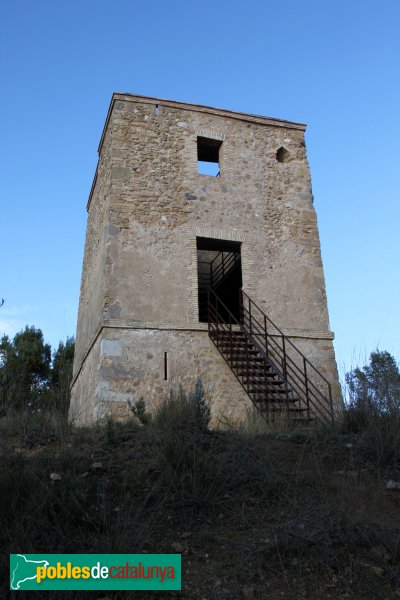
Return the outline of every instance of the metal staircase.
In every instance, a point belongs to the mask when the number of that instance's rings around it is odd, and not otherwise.
[[[241,289],[240,292],[240,317],[238,321],[210,286],[208,292],[208,330],[210,338],[227,363],[255,406],[261,411],[268,421],[280,417],[290,421],[305,423],[317,420],[332,425],[334,418],[331,385],[293,343]]]

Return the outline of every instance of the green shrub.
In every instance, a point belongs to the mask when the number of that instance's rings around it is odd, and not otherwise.
[[[210,419],[210,410],[205,399],[204,388],[200,379],[198,379],[192,391],[187,395],[181,384],[176,392],[171,390],[168,396],[163,399],[154,410],[152,417],[152,425],[157,429],[163,430],[192,429],[207,430]]]
[[[359,435],[358,448],[363,457],[380,468],[387,469],[400,469],[400,371],[395,359],[387,352],[376,351],[371,353],[369,363],[362,368],[356,368],[346,374],[348,400],[344,411],[342,424],[345,431]]]
[[[151,415],[147,411],[146,404],[142,396],[137,402],[131,403],[128,399],[128,404],[133,415],[144,425],[150,424],[151,419]]]

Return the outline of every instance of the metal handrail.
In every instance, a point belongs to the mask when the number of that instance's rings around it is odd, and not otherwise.
[[[250,303],[259,310],[269,323],[278,331],[279,335],[283,336],[288,342],[307,362],[326,383],[330,385],[329,381],[323,376],[320,372],[295,345],[282,331],[262,310],[243,290],[240,290],[241,298],[246,297],[249,302]]]
[[[331,384],[323,375],[282,331],[243,290],[240,291],[241,327],[250,335],[257,347],[261,349],[266,356],[272,356],[274,363],[278,362],[281,373],[298,395],[309,412],[310,404],[325,421],[328,414],[330,422],[334,422],[334,415]],[[255,309],[261,314],[264,326],[260,322],[254,315]],[[267,323],[275,329],[274,333],[270,333]],[[297,360],[288,354],[288,348],[292,349],[292,354]],[[310,378],[308,366],[314,376],[314,380]],[[277,339],[282,341],[280,346]],[[299,367],[298,361],[303,367]]]
[[[240,252],[231,252],[221,251],[210,261],[198,261],[198,264],[208,266],[208,271],[199,272],[199,280],[209,285],[214,288],[221,284],[224,279],[231,273],[233,269],[240,260]]]
[[[282,387],[286,387],[286,407],[291,401],[292,392],[281,376],[275,381],[274,376],[279,374],[273,364],[263,357],[259,350],[247,336],[241,327],[240,323],[230,310],[211,288],[208,288],[208,327],[209,335],[215,345],[239,382],[255,405],[262,401],[265,413],[268,419],[275,406],[279,401],[278,397]],[[255,349],[259,364],[255,367],[253,361]],[[243,336],[247,341],[243,344],[243,337],[241,344],[237,336]],[[273,376],[273,381],[271,381],[271,372]],[[290,413],[287,411],[288,418]]]
[[[238,320],[226,305],[210,286],[207,291],[208,299],[208,329],[210,337],[242,386],[255,404],[262,403],[268,417],[278,404],[285,407],[289,419],[292,408],[303,410],[309,418],[311,414],[325,422],[333,422],[334,417],[332,400],[331,387],[325,378],[293,343],[263,312],[242,290],[240,297],[240,316]],[[314,373],[320,374],[318,379]],[[292,403],[298,403],[295,408]]]

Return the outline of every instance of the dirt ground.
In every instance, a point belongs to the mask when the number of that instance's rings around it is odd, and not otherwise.
[[[37,438],[4,440],[0,448],[2,476],[0,542],[4,550],[2,598],[95,598],[99,600],[174,598],[199,600],[308,599],[333,598],[400,599],[400,489],[386,490],[387,476],[358,458],[357,440],[347,436],[321,439],[306,432],[254,435],[231,440],[229,434],[207,433],[200,436],[162,439],[158,436],[141,438],[132,430],[73,435],[67,442],[42,433]],[[178,553],[182,555],[182,592],[106,592],[58,593],[8,592],[8,553],[23,552]],[[48,480],[52,471],[60,475],[60,481]],[[189,461],[183,469],[182,460]]]

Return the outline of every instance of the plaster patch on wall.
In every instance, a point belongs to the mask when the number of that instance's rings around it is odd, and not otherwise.
[[[100,357],[122,357],[123,353],[123,344],[117,340],[112,340],[104,339],[101,341],[100,352]]]
[[[100,380],[95,389],[95,397],[99,399],[107,399],[110,387],[110,385],[109,381],[105,380]]]

